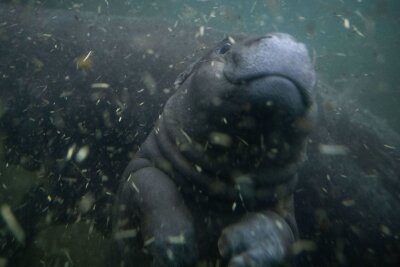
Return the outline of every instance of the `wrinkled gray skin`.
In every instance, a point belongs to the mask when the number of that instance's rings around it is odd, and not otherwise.
[[[192,266],[200,259],[210,260],[218,256],[217,251],[232,267],[271,266],[284,263],[288,259],[290,246],[297,236],[297,228],[293,211],[293,193],[297,178],[296,172],[304,157],[307,136],[313,122],[313,102],[315,75],[305,46],[289,35],[280,32],[257,37],[235,36],[226,39],[181,74],[176,83],[179,89],[168,101],[156,125],[124,172],[122,184],[116,197],[114,232],[124,263],[134,263],[143,249],[147,250],[151,257],[152,266]],[[133,230],[138,234],[133,237],[125,236]]]

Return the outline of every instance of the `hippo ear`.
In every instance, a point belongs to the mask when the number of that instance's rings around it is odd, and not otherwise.
[[[198,59],[187,67],[183,72],[179,74],[174,83],[174,88],[177,89],[183,84],[186,80],[193,72],[200,61],[202,59]]]

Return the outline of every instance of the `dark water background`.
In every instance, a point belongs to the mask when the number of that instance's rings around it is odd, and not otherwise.
[[[314,58],[319,78],[352,101],[359,103],[361,109],[366,109],[379,116],[398,132],[400,132],[400,68],[400,1],[394,0],[267,0],[260,1],[220,0],[215,1],[201,0],[160,0],[154,1],[144,0],[140,1],[126,0],[86,0],[68,1],[64,0],[22,1],[15,0],[2,2],[32,6],[42,6],[48,8],[71,9],[94,12],[108,15],[164,17],[201,26],[211,27],[228,32],[264,33],[274,31],[288,32],[301,41],[307,44]],[[105,262],[106,252],[109,244],[99,235],[94,234],[87,239],[87,225],[73,227],[67,233],[63,227],[55,227],[43,232],[36,245],[29,253],[31,258],[46,258],[50,263],[52,257],[56,258],[60,255],[74,259],[74,266],[108,266]],[[1,181],[15,197],[7,197],[9,203],[16,202],[31,185],[31,178],[33,174],[25,171],[21,167],[10,168],[4,162],[0,165]],[[7,198],[3,195],[0,202]],[[4,177],[8,177],[6,183]]]
[[[274,31],[282,31],[290,33],[309,46],[314,56],[319,77],[330,84],[340,93],[346,94],[351,99],[358,102],[365,108],[378,115],[397,131],[400,132],[400,76],[398,72],[400,68],[400,1],[394,0],[257,0],[250,1],[230,0],[159,0],[155,1],[111,0],[82,0],[78,1],[56,0],[39,1],[25,0],[13,0],[5,2],[23,3],[30,5],[67,9],[76,9],[96,12],[109,15],[166,17],[175,20],[183,21],[201,26],[211,27],[228,32],[264,33]],[[345,27],[345,20],[349,21],[349,28]]]

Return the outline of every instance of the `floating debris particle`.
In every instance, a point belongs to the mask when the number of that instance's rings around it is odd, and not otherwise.
[[[52,34],[46,33],[41,33],[43,34],[38,34],[43,37],[48,38],[52,37]]]
[[[347,199],[342,201],[342,205],[346,207],[350,207],[355,205],[355,201],[352,199]]]
[[[275,220],[275,223],[277,227],[281,230],[283,230],[283,225],[279,220]]]
[[[336,156],[337,155],[344,155],[348,154],[349,150],[346,146],[342,145],[334,145],[324,144],[320,144],[319,146],[319,150],[321,154]]]
[[[198,33],[196,33],[195,37],[198,38],[199,37],[203,37],[204,36],[205,28],[204,26],[200,26],[199,29]]]
[[[345,18],[343,18],[343,24],[344,28],[349,29],[350,29],[350,23],[349,19]]]
[[[329,174],[327,174],[326,177],[329,182],[331,182],[331,178]]]
[[[34,72],[38,72],[41,71],[44,65],[44,63],[42,61],[35,57],[32,58],[32,62],[34,65]]]
[[[181,128],[180,127],[180,131],[185,138],[188,142],[190,144],[192,144],[192,140],[188,134]]]
[[[170,244],[185,244],[186,240],[184,234],[182,233],[178,234],[180,235],[172,236],[168,236],[168,239],[167,239]]]
[[[6,267],[8,263],[7,259],[2,257],[0,257],[0,267]]]
[[[380,228],[381,231],[386,235],[390,236],[391,234],[391,230],[385,225],[381,225]]]
[[[75,160],[79,163],[83,162],[87,157],[89,153],[89,146],[84,146],[80,148],[75,157]]]
[[[198,165],[196,163],[195,167],[196,171],[200,173],[202,172],[202,168]]]
[[[352,28],[355,33],[362,37],[366,37],[365,36],[355,25],[352,25]]]
[[[137,236],[137,230],[135,229],[128,229],[130,230],[125,230],[116,232],[114,236],[114,239],[118,240],[120,239],[133,238]]]
[[[224,146],[224,147],[228,147],[231,145],[232,141],[231,137],[228,135],[224,133],[218,132],[211,132],[209,136],[210,143],[217,145]]]
[[[138,193],[140,192],[139,189],[133,181],[132,180],[131,184],[135,191]]]
[[[387,148],[395,150],[397,148],[395,147],[390,145],[384,144],[384,147]]]
[[[76,148],[76,144],[73,144],[73,145],[69,147],[66,158],[67,162],[68,161],[72,158],[74,151],[75,153]]]
[[[92,85],[91,83],[91,88],[96,89],[107,89],[111,86],[107,83],[93,83]]]
[[[18,222],[16,218],[12,212],[10,206],[6,204],[3,204],[0,209],[0,213],[3,218],[4,221],[11,232],[19,243],[24,244],[25,244],[25,233],[24,231]]]
[[[92,207],[95,201],[93,194],[89,192],[90,193],[85,194],[81,199],[78,204],[78,207],[81,213],[87,213]]]
[[[152,237],[150,238],[149,238],[144,241],[144,245],[145,247],[150,245],[154,242],[155,238],[156,237]]]
[[[171,249],[167,249],[166,254],[167,252],[167,256],[168,258],[171,262],[174,261],[174,254],[172,250]]]
[[[239,140],[239,141],[243,143],[244,145],[249,146],[249,143],[245,140],[242,138],[238,136],[236,136]]]
[[[93,64],[92,58],[91,56],[93,52],[91,51],[89,51],[88,54],[79,56],[80,57],[75,58],[74,63],[75,61],[76,67],[77,69],[88,70],[92,68]]]
[[[315,251],[316,249],[316,245],[313,241],[309,240],[299,240],[295,242],[294,242],[291,247],[293,255],[297,255],[304,251]]]
[[[143,75],[142,80],[145,86],[149,91],[149,92],[151,95],[156,93],[156,88],[157,86],[156,81],[152,75],[148,72],[145,72]]]

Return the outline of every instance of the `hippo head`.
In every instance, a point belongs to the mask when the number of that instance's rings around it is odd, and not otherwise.
[[[207,168],[217,169],[222,172],[246,173],[259,171],[263,173],[274,172],[279,169],[288,171],[288,166],[293,166],[301,162],[304,155],[306,138],[312,127],[314,110],[314,95],[315,73],[305,45],[296,41],[291,35],[280,33],[273,33],[258,37],[238,36],[228,37],[207,53],[179,76],[176,83],[179,87],[177,94],[171,99],[164,112],[170,118],[175,118],[174,127],[180,128],[181,138],[178,142],[182,151]],[[167,114],[173,112],[173,117]]]

